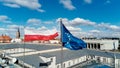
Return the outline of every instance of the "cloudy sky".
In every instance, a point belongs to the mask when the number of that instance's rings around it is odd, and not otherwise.
[[[63,22],[68,29],[69,29],[72,34],[78,37],[93,37],[91,36],[100,37],[120,37],[120,0],[0,0],[0,35],[5,34],[11,36],[13,39],[15,36],[15,31],[16,33],[18,26],[20,29],[22,37],[24,36],[24,28],[29,29],[34,29],[43,31],[48,30],[48,31],[56,29],[59,33],[59,19],[62,18]]]

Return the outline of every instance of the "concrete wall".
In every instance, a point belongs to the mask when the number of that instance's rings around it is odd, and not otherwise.
[[[120,59],[116,59],[115,62],[115,68],[120,68]]]
[[[56,57],[52,57],[46,58],[42,57],[40,58],[45,60],[43,61],[49,62],[47,61],[51,61],[51,63],[47,68],[67,68],[72,66],[73,67],[78,64],[79,64],[82,66],[86,65],[86,62],[85,64],[81,64],[81,63],[85,61],[89,61],[92,60],[90,61],[94,60],[98,61],[98,62],[103,64],[106,65],[113,66],[114,67],[115,65],[115,68],[119,68],[120,66],[120,59],[114,59],[114,55],[113,58],[105,57],[97,56],[91,55],[87,55],[85,56],[84,56],[74,59],[68,61],[62,62],[62,67],[61,67],[61,63],[57,64],[56,63]],[[59,59],[59,61],[60,61],[60,60]]]
[[[117,40],[106,40],[108,39],[102,40],[95,39],[91,40],[83,40],[87,43],[92,43],[90,44],[94,43],[92,44],[98,44],[96,45],[100,44],[100,50],[113,50],[115,48],[117,50],[119,45],[119,41]],[[96,49],[94,48],[89,48],[92,49]],[[115,45],[115,46],[114,47],[114,45]]]
[[[75,65],[81,62],[86,61],[86,56],[85,56],[78,58],[67,61],[63,62],[62,64],[62,68],[67,68],[71,66]],[[61,64],[56,64],[56,68],[61,68]]]
[[[104,44],[102,45],[101,46],[101,50],[113,50],[115,47],[116,51],[118,47],[118,42],[119,44],[118,40],[101,40],[101,44]]]
[[[51,65],[48,66],[48,68],[55,68],[56,66],[56,57],[51,57],[47,59],[50,61],[51,61]]]

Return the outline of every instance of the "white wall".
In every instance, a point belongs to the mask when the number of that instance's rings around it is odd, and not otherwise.
[[[63,67],[62,68],[66,68],[77,64],[81,62],[86,61],[86,56],[84,56],[79,58],[78,58],[67,61],[63,62]],[[56,68],[59,68],[57,67],[61,68],[61,65],[62,64],[56,64]],[[65,67],[64,66],[65,63]],[[59,66],[58,67],[58,65],[59,65]]]
[[[20,39],[13,39],[12,38],[11,43],[21,43],[23,41]]]
[[[57,44],[61,42],[58,40],[49,40],[49,42],[53,44]]]
[[[120,68],[120,59],[116,59],[115,62],[115,68]]]
[[[50,62],[52,63],[46,68],[55,68],[56,66],[56,57],[51,57],[47,58],[43,56],[38,56],[45,62],[43,63]]]
[[[62,68],[66,68],[75,65],[81,62],[86,61],[86,58],[89,58],[85,56],[67,61],[66,62],[63,62],[63,66],[65,64],[65,67],[62,67]],[[98,57],[100,58],[100,61],[102,63],[110,66],[114,66],[114,58],[102,57],[101,56],[96,56],[94,57],[94,60],[97,60]],[[115,68],[120,68],[120,59],[117,59],[115,60]],[[61,68],[61,64],[56,64],[56,68]],[[91,59],[88,59],[91,60]],[[59,67],[58,66],[59,65]],[[89,57],[90,58],[90,57]]]
[[[56,66],[56,57],[51,57],[47,60],[52,61],[51,63],[52,64],[47,67],[49,68],[55,68]]]
[[[100,48],[101,46],[100,50],[113,50],[114,49],[114,45],[115,45],[115,49],[118,49],[119,43],[119,41],[117,40],[106,40],[108,39],[100,40],[96,39],[90,40],[86,39],[88,40],[83,40],[87,43],[100,43]]]
[[[104,44],[102,45],[101,46],[101,50],[113,50],[114,49],[114,45],[115,45],[115,49],[119,48],[118,47],[118,40],[101,40],[101,44]]]

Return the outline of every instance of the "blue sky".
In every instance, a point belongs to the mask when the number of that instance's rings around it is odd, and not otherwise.
[[[15,36],[16,28],[18,28],[19,26],[22,35],[23,37],[24,33],[23,29],[25,26],[25,28],[41,30],[48,30],[57,29],[59,33],[59,19],[62,18],[65,25],[70,31],[74,35],[80,37],[89,37],[93,36],[98,37],[120,37],[120,4],[120,0],[0,0],[0,35],[2,34],[6,34],[11,36],[13,39]]]

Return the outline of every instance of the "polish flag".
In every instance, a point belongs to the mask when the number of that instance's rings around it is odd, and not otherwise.
[[[58,35],[58,33],[56,29],[50,30],[44,30],[46,31],[41,30],[37,30],[29,29],[25,29],[24,41],[35,41],[42,40],[46,41],[55,39]]]

